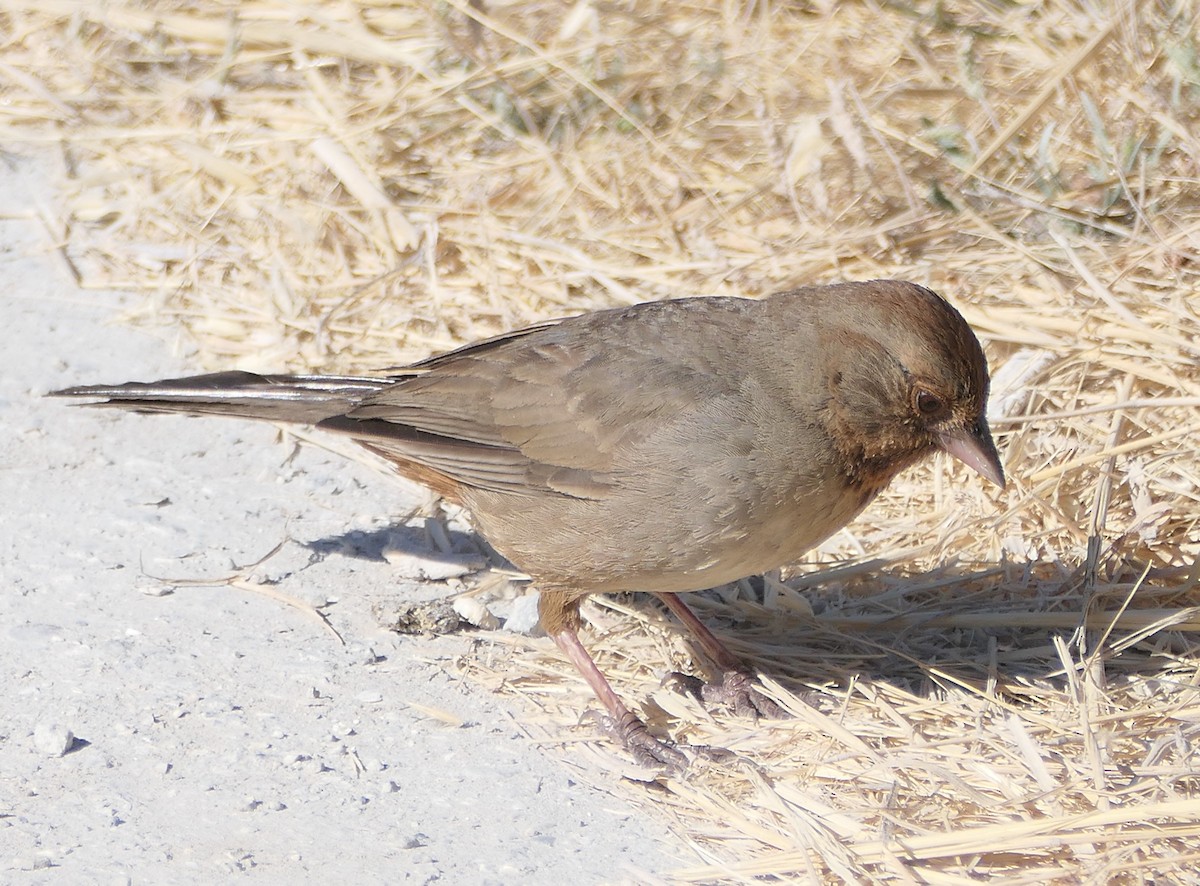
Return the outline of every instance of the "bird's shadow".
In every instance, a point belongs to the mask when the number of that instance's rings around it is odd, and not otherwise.
[[[445,550],[433,541],[428,528],[400,523],[371,530],[356,530],[299,543],[317,558],[339,555],[365,561],[385,562],[387,553],[400,552],[429,560],[450,562],[459,558],[465,553],[477,553],[492,560],[493,552],[476,533],[444,528],[445,537],[449,543],[449,550]]]
[[[688,595],[688,602],[710,629],[758,671],[800,695],[817,686],[846,686],[852,681],[884,683],[919,697],[930,697],[957,684],[981,693],[999,692],[1033,683],[1064,691],[1069,688],[1068,668],[1078,671],[1084,661],[1101,660],[1109,680],[1161,674],[1165,657],[1197,654],[1200,636],[1168,629],[1137,638],[1143,619],[1121,614],[1139,574],[1136,565],[1103,582],[1102,590],[1085,590],[1082,568],[1067,571],[1061,563],[1009,563],[975,570],[951,564],[921,573],[880,572],[839,579],[843,566],[801,575],[789,580],[783,589],[759,577],[720,589]],[[1195,601],[1171,594],[1170,578],[1162,587],[1139,586],[1145,605],[1187,607]]]
[[[1126,646],[1118,643],[1134,630],[1117,626],[1101,641],[1096,610],[1116,612],[1138,573],[1132,567],[1106,581],[1103,594],[1084,590],[1082,567],[1072,570],[1062,563],[1011,562],[973,569],[950,563],[917,574],[842,564],[793,576],[783,587],[757,576],[726,587],[684,595],[703,622],[757,671],[800,693],[817,685],[846,685],[850,680],[882,682],[924,698],[956,682],[978,689],[1037,681],[1061,688],[1067,680],[1061,653],[1066,647],[1077,663],[1083,655],[1099,655],[1129,676],[1161,671],[1161,656],[1196,652],[1197,635],[1165,630]],[[387,552],[400,551],[428,560],[450,562],[470,553],[482,556],[492,568],[513,567],[475,532],[444,529],[449,551],[435,543],[428,527],[399,523],[373,530],[355,530],[302,543],[315,557],[338,555],[382,563]],[[690,643],[700,663],[705,658],[685,630],[651,594],[627,594],[633,606],[661,613],[661,619]],[[1194,605],[1194,601],[1178,600],[1178,606]]]

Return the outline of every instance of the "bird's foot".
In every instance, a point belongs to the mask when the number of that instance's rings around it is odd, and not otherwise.
[[[658,739],[651,735],[644,722],[633,713],[627,711],[619,718],[590,711],[590,715],[611,738],[629,751],[638,765],[654,769],[665,769],[678,775],[686,770],[689,764],[687,756],[672,742]]]
[[[663,685],[673,684],[683,691],[693,696],[702,704],[721,703],[731,710],[736,715],[755,719],[762,717],[769,719],[786,719],[790,717],[786,710],[764,694],[756,685],[758,681],[752,673],[744,670],[724,672],[718,681],[709,683],[696,677],[673,671],[664,678]]]

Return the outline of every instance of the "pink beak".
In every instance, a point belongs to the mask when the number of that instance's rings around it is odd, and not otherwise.
[[[940,448],[1004,490],[1005,484],[1004,471],[985,419],[981,416],[973,427],[956,429],[941,433],[938,441]]]

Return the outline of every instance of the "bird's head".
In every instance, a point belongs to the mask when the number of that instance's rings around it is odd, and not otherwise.
[[[829,325],[824,332],[828,352],[838,355],[827,369],[827,423],[849,466],[860,468],[864,482],[885,484],[900,470],[939,448],[1003,488],[1005,475],[985,417],[989,380],[986,360],[978,341],[962,316],[940,296],[915,284],[892,281],[874,281],[845,292],[840,322]]]

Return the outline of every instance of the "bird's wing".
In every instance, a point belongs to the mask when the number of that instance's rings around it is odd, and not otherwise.
[[[720,319],[684,306],[687,302],[667,302],[576,317],[483,341],[415,365],[386,388],[368,395],[357,407],[318,426],[345,433],[384,455],[430,469],[455,483],[486,490],[522,494],[553,492],[581,498],[602,498],[621,475],[621,454],[661,427],[709,399],[726,395],[737,380],[710,369],[714,349],[732,346]],[[692,346],[685,352],[673,352],[669,344],[681,325],[697,324],[698,334],[686,338]],[[430,476],[414,471],[426,483]]]

